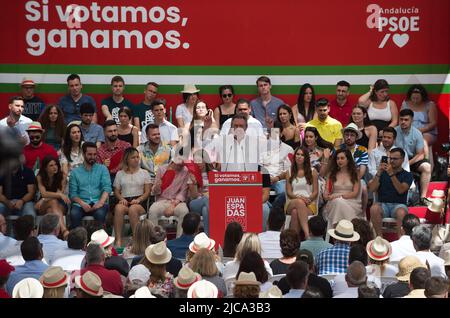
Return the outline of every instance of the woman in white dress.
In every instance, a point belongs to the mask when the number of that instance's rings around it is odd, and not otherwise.
[[[287,214],[291,214],[291,219],[290,228],[299,233],[301,228],[304,231],[305,239],[309,239],[308,215],[312,215],[317,213],[317,208],[316,201],[318,194],[318,174],[316,170],[311,168],[309,152],[300,147],[295,150],[293,158],[293,162],[291,166],[291,170],[287,178],[286,187],[286,193],[287,199],[286,208]]]

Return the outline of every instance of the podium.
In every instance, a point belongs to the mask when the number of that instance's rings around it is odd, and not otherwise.
[[[241,224],[244,232],[253,232],[258,233],[262,231],[263,220],[262,203],[262,177],[261,173],[257,171],[251,172],[220,172],[212,171],[208,173],[209,185],[210,237],[217,241],[216,248],[219,244],[223,247],[223,242],[225,230],[228,224],[232,222],[237,222]]]

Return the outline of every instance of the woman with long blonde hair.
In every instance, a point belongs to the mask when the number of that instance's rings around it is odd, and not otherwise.
[[[150,195],[151,187],[151,180],[149,172],[141,168],[140,167],[140,158],[138,150],[135,148],[129,148],[125,150],[122,160],[122,169],[118,172],[114,181],[114,194],[118,202],[114,209],[114,227],[116,238],[116,245],[120,247],[122,243],[122,233],[123,219],[125,214],[129,215],[130,222],[133,233],[140,216],[146,212],[147,204],[147,200]]]

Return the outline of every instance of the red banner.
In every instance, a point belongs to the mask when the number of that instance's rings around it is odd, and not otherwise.
[[[262,221],[263,217],[262,210],[262,175],[258,172],[209,172],[209,179],[210,227],[210,236],[219,244],[223,246],[224,233],[227,225],[232,222],[237,222],[241,224],[244,232],[251,232],[260,233],[262,230]]]

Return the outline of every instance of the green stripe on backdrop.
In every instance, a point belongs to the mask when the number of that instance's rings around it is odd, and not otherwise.
[[[67,84],[39,84],[36,90],[37,93],[63,93],[67,92]],[[106,94],[111,93],[111,89],[109,85],[99,85],[83,84],[83,93]],[[284,86],[280,85],[272,87],[272,93],[282,95],[298,94],[299,86],[288,85]],[[450,93],[450,84],[430,84],[425,86],[429,93]],[[236,95],[250,94],[250,95],[258,93],[254,85],[234,85],[235,89]],[[179,94],[183,87],[179,85],[161,85],[159,88],[159,94]],[[314,85],[316,94],[335,94],[335,85]],[[218,85],[196,85],[201,90],[201,94],[218,94]],[[0,84],[0,93],[17,93],[19,90],[18,84]],[[144,85],[127,85],[125,94],[143,94]],[[405,94],[410,85],[390,85],[390,94]],[[351,90],[351,94],[362,94],[368,91],[369,85],[352,85]]]
[[[353,74],[357,75],[376,74],[448,74],[450,69],[450,64],[438,64],[432,65],[428,64],[420,65],[372,65],[330,66],[219,66],[134,66],[124,65],[120,66],[102,65],[75,65],[19,64],[2,64],[0,67],[0,73],[34,73],[57,74],[69,74],[73,73],[88,74],[108,74],[115,75],[119,74],[140,75],[233,75],[253,75],[257,74],[274,75],[349,75]]]

